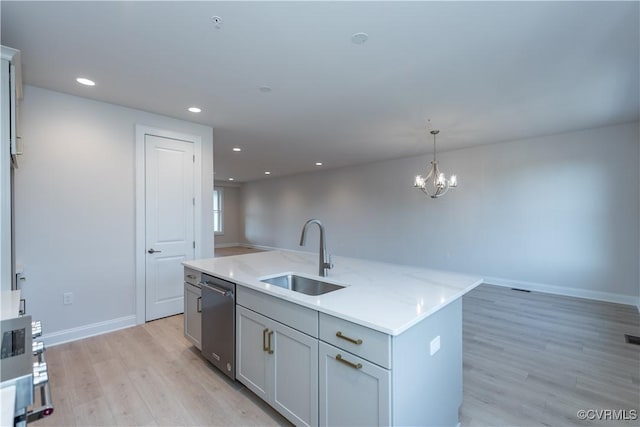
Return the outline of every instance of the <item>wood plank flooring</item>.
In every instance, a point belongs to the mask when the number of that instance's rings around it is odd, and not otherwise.
[[[640,321],[636,307],[540,293],[525,293],[483,284],[463,298],[464,401],[461,410],[461,425],[476,426],[502,425],[507,426],[573,426],[597,425],[638,426],[640,421],[582,421],[577,418],[578,409],[636,410],[640,415],[640,346],[625,343],[624,334],[639,335]]]
[[[134,327],[49,348],[46,352],[55,410],[53,414],[38,421],[36,426],[176,426],[180,425],[205,426],[289,425],[286,420],[256,397],[239,383],[232,382],[209,364],[183,336],[183,315],[178,315],[158,320]]]
[[[595,425],[638,426],[638,421],[580,421],[575,417],[578,409],[640,409],[640,346],[624,343],[624,333],[640,335],[640,321],[636,307],[537,293],[525,293],[483,284],[463,298],[464,400],[461,410],[462,426],[580,426]],[[140,326],[49,348],[47,354],[55,410],[54,414],[37,422],[37,426],[152,425],[246,426],[289,425],[287,421],[238,383],[231,382],[208,363],[183,336],[183,316],[179,315],[151,322]]]

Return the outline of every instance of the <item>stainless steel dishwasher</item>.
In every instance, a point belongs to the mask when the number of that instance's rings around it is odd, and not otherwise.
[[[204,274],[202,274],[201,284],[202,322],[201,339],[203,356],[224,373],[235,381],[235,283]]]

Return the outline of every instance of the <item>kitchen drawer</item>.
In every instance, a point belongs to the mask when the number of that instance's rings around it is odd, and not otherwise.
[[[196,286],[200,289],[201,274],[200,272],[189,268],[184,267],[184,282]]]
[[[273,296],[238,285],[236,289],[236,303],[263,315],[309,335],[318,339],[318,312],[314,310],[289,302]]]
[[[320,312],[319,321],[319,325],[320,339],[337,347],[350,352],[385,368],[390,369],[391,365],[391,337],[384,333],[332,316]]]

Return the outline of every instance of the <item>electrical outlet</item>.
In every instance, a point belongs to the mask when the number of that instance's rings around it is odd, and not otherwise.
[[[439,351],[440,347],[440,336],[436,336],[430,343],[430,355],[432,356],[437,352]]]
[[[72,292],[68,292],[63,294],[63,304],[65,305],[69,305],[73,303],[73,294]]]

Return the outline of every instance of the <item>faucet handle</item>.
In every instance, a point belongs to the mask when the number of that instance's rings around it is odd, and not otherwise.
[[[326,263],[325,262],[324,267],[328,269],[332,269],[334,266],[332,262],[332,255],[330,254],[328,254],[328,259]]]

